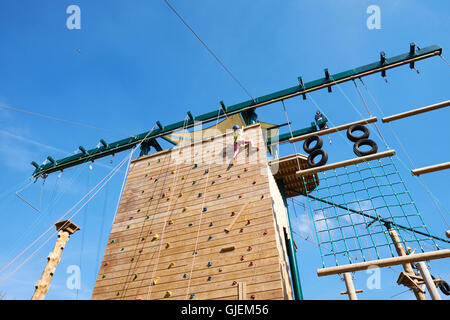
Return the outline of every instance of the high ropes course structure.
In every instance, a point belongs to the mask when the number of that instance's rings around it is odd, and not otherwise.
[[[450,257],[448,230],[444,237],[433,234],[428,228],[397,167],[396,151],[390,148],[377,124],[379,119],[370,112],[357,83],[361,84],[373,99],[362,78],[379,72],[384,79],[388,70],[407,65],[413,70],[418,61],[441,55],[443,50],[437,45],[420,48],[411,42],[408,52],[392,57],[381,52],[378,61],[335,74],[326,69],[322,78],[305,83],[300,76],[294,86],[232,105],[226,105],[222,100],[216,109],[201,115],[194,115],[188,110],[184,120],[167,125],[157,121],[151,130],[112,143],[101,139],[97,147],[90,149],[80,146],[77,154],[56,160],[50,155],[42,166],[33,161],[34,171],[31,178],[45,180],[49,175],[125,151],[132,151],[56,223],[57,240],[32,299],[43,299],[69,236],[81,229],[70,220],[108,183],[121,167],[126,167],[126,181],[122,183],[121,198],[93,293],[93,299],[303,299],[296,256],[296,248],[288,205],[288,198],[303,197],[313,225],[322,265],[317,271],[318,276],[342,275],[349,299],[355,300],[361,291],[354,288],[352,273],[376,267],[402,266],[397,283],[410,289],[419,300],[424,300],[426,291],[436,300],[441,299],[437,287],[446,295],[450,294],[450,288],[444,280],[432,277],[425,262]],[[311,96],[311,92],[325,89],[329,92],[348,81],[353,82],[370,116],[348,124],[334,125]],[[293,130],[283,101],[299,96],[310,100],[319,110],[313,123],[303,128]],[[354,158],[332,163],[323,147],[323,137],[335,133],[340,134],[354,154]],[[251,142],[246,156],[242,151],[238,156],[238,164],[231,163],[227,153],[233,144],[231,126],[238,123]],[[286,123],[277,125],[259,121],[255,110],[281,101],[286,117]],[[450,100],[382,118],[383,124],[449,106]],[[412,175],[417,176],[450,168],[449,162],[411,170]],[[295,154],[278,157],[278,144],[291,143]],[[4,267],[0,269],[1,273],[40,240],[41,236]],[[371,132],[376,132],[384,145],[384,151],[375,141]],[[161,139],[172,144],[173,148],[166,150],[160,145]],[[305,155],[297,152],[297,142],[302,142]],[[194,129],[211,122],[216,123],[202,130]],[[289,132],[281,134],[277,131],[288,126]],[[140,147],[139,157],[132,159],[133,154]],[[216,163],[217,158],[228,160],[224,163]],[[267,161],[267,152],[273,156]]]

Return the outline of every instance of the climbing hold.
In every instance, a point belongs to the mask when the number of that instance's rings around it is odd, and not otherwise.
[[[248,247],[248,251],[252,251],[253,248],[250,246]]]
[[[143,195],[144,191],[143,189],[141,193],[142,193]]]
[[[184,207],[183,210],[183,211],[187,211],[188,209],[188,207]]]
[[[146,220],[150,218],[151,217],[147,215],[146,218]]]
[[[206,169],[205,172],[205,174],[209,173],[209,169]]]
[[[125,248],[121,248],[121,251],[125,250],[123,249]]]
[[[105,262],[104,265],[104,266],[108,266],[109,264],[109,262]]]
[[[208,240],[210,240],[214,237],[212,235],[209,235]]]
[[[220,198],[222,196],[219,194],[218,193],[217,198]]]
[[[131,220],[133,219],[133,216],[132,216],[128,219]]]
[[[212,227],[214,225],[212,224],[214,223],[210,222],[209,227]]]
[[[191,224],[190,222],[188,226],[190,227],[194,226],[193,225],[192,221]]]
[[[151,195],[150,200],[153,200],[153,196],[152,197]]]
[[[171,262],[168,267],[169,268],[171,268],[175,266],[176,265],[172,262]]]
[[[155,178],[154,182],[156,183],[158,180],[158,178]]]
[[[244,261],[245,257],[244,259],[244,256],[241,256],[240,260],[243,261]]]
[[[142,300],[143,299],[142,296],[139,295],[138,297],[137,295],[135,299],[138,300]]]
[[[158,282],[160,278],[159,277],[155,277],[153,280],[153,285],[156,285]]]
[[[170,199],[170,197],[167,197],[167,201],[171,200]]]
[[[183,278],[187,278],[188,276],[188,274],[186,272],[183,276]]]
[[[207,266],[209,267],[212,266],[213,263],[212,262],[208,262]]]
[[[181,191],[179,194],[179,197],[182,197],[183,195],[183,193]]]
[[[130,260],[132,263],[134,261],[134,257],[133,256]]]
[[[248,172],[248,168],[244,168],[244,172]]]
[[[182,180],[185,180],[186,178],[186,176],[184,174],[182,177]]]
[[[206,212],[207,210],[206,206],[204,209],[203,207],[203,212]]]
[[[166,249],[170,247],[170,243],[166,243]]]
[[[249,220],[247,220],[247,225],[250,225],[251,221]]]
[[[240,174],[239,176],[238,174],[237,178],[241,178]]]
[[[162,197],[163,199],[166,195],[166,193],[162,193]]]
[[[111,243],[115,243],[116,241],[117,240],[113,239],[112,238]]]
[[[158,159],[157,161],[159,164],[160,160],[160,159]]]
[[[249,266],[253,266],[254,264],[252,260],[249,264]]]
[[[267,235],[268,234],[268,230],[267,229],[265,230],[264,231],[263,235]]]
[[[170,192],[172,189],[172,187],[170,185],[168,189]]]
[[[256,183],[256,181],[253,181],[253,185],[257,184]]]
[[[196,181],[194,181],[193,180],[192,185],[195,185],[196,183]]]
[[[158,239],[159,237],[158,233],[157,235],[156,233],[154,236],[153,234],[152,241],[153,241]]]
[[[215,182],[216,181],[212,180],[211,184],[215,184]]]
[[[194,250],[193,254],[196,255],[194,254],[198,254],[198,250]]]
[[[137,252],[142,253],[143,251],[143,249],[141,249]]]
[[[220,268],[217,270],[220,272],[222,272],[222,269]]]
[[[194,168],[197,168],[198,166],[198,164],[194,164]]]
[[[211,281],[212,279],[212,277],[210,275],[207,280],[207,281]]]
[[[142,236],[141,241],[144,241],[145,239],[145,237],[143,237]]]
[[[235,216],[235,212],[233,211],[231,214],[231,216]]]
[[[138,214],[140,211],[140,209],[137,209]]]
[[[134,274],[133,281],[137,279],[138,278],[138,274]]]
[[[191,294],[190,297],[190,299],[193,299],[195,295],[193,294]]]
[[[199,192],[198,197],[201,197],[202,195],[202,193],[200,193]]]
[[[172,225],[174,223],[172,219],[171,218],[168,222],[169,225]]]
[[[183,152],[183,150],[181,148],[179,151],[179,154],[182,154]]]
[[[119,296],[120,294],[120,292],[116,292],[118,293],[115,295]]]
[[[220,173],[218,176],[219,178],[223,176],[221,175]]]
[[[130,227],[130,225],[127,225],[127,229],[131,228]]]
[[[262,195],[261,198],[262,200],[264,197],[264,195]]]
[[[103,273],[102,278],[105,278],[106,276],[106,274],[104,274]]]
[[[148,162],[148,166],[150,166],[150,164],[152,163]]]
[[[240,233],[243,233],[244,229],[242,227],[240,230]]]
[[[256,297],[253,293],[251,296],[251,300],[252,298],[254,300]]]
[[[145,174],[145,177],[148,177],[148,174]]]
[[[232,284],[232,285],[236,285],[237,283],[237,281],[233,281]]]
[[[239,199],[242,198],[242,195],[239,195]]]

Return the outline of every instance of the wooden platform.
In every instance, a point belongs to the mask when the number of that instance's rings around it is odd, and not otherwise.
[[[269,163],[273,176],[277,180],[281,179],[286,190],[286,198],[294,197],[300,194],[289,190],[294,190],[298,191],[302,194],[306,194],[305,189],[304,180],[295,173],[299,170],[304,170],[308,168],[306,155],[298,154],[294,154],[271,161]],[[306,176],[307,187],[308,193],[314,190],[319,183],[318,175],[316,173]]]
[[[138,158],[132,161],[124,190],[111,232],[93,293],[92,299],[193,299],[292,299],[292,290],[289,277],[284,228],[288,228],[281,196],[275,186],[267,163],[264,142],[259,125],[253,125],[244,130],[244,138],[253,140],[259,151],[254,148],[241,150],[236,166],[230,166],[230,157],[224,155],[224,151],[233,151],[233,137],[228,134],[219,135],[204,141]]]

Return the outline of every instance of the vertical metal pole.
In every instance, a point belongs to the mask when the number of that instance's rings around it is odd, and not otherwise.
[[[349,300],[358,300],[354,286],[351,274],[347,272],[343,274],[348,296],[349,296]]]
[[[430,295],[433,300],[442,300],[441,297],[438,292],[434,282],[432,278],[425,262],[421,261],[416,264],[419,271],[424,281]]]
[[[287,241],[287,246],[290,268],[291,266],[291,273],[295,298],[297,300],[303,300],[303,295],[301,285],[296,258],[295,247],[291,230],[291,224],[289,212],[287,203],[285,195],[285,189],[281,180],[276,184],[278,184],[287,212],[288,219],[289,223],[289,241]]]

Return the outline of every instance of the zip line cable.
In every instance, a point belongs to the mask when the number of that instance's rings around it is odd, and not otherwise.
[[[61,220],[67,215],[79,204],[87,197],[92,193],[95,193],[68,219],[69,220],[71,219],[100,191],[119,170],[123,165],[128,158],[131,160],[131,158],[134,152],[142,143],[141,141],[130,153],[129,157],[127,157],[126,157],[114,168],[94,187],[90,191],[62,216],[59,220]],[[18,255],[5,266],[0,270],[0,274],[2,272],[10,265],[27,251],[32,246],[41,238],[50,231],[54,227],[52,225]],[[57,230],[36,250],[21,264],[0,283],[0,285],[2,284],[19,269],[38,251],[60,230]],[[152,129],[147,134],[142,141],[143,141],[151,134],[154,129],[156,125],[154,125]],[[98,190],[94,191],[98,186]],[[63,227],[62,225],[60,229]]]
[[[39,113],[29,111],[22,109],[12,107],[3,105],[0,105],[0,108],[7,110],[14,111],[39,117],[48,119],[76,126],[85,127],[83,128],[88,128],[100,131],[125,135],[129,136],[129,134],[125,134],[125,133],[108,129],[106,129],[91,125],[75,121],[67,120]]]
[[[169,2],[168,0],[163,0],[166,4],[172,11],[182,22],[193,34],[202,44],[214,58],[222,67],[232,78],[245,92],[252,100],[255,104],[256,102],[254,98],[250,93],[243,85],[233,74],[216,55],[207,45],[190,26]]]

